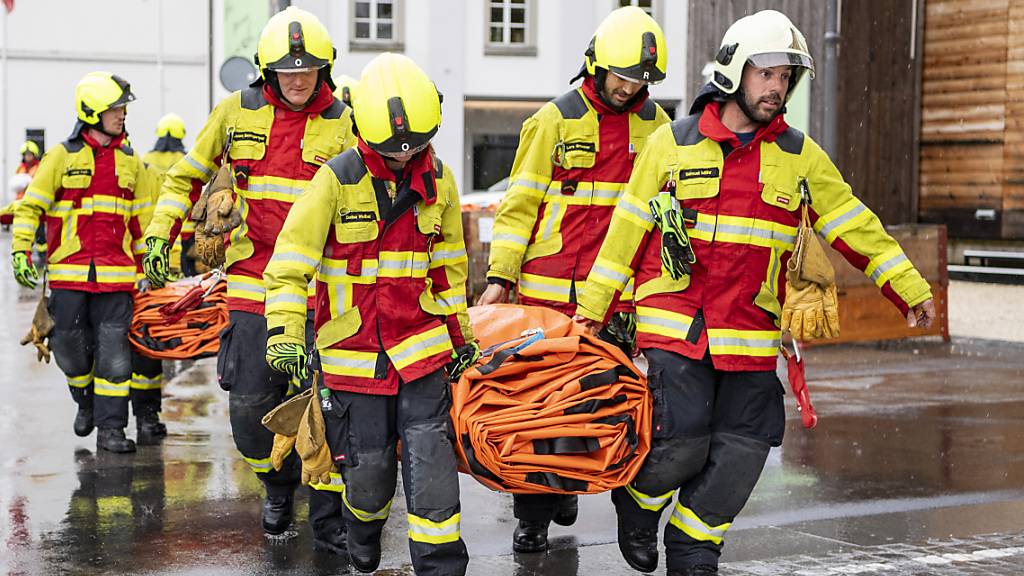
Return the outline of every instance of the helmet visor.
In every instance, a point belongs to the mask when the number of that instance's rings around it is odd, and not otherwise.
[[[797,66],[805,68],[811,72],[813,78],[814,67],[813,60],[810,56],[793,52],[772,52],[752,55],[748,59],[748,63],[757,68],[769,68],[777,66]]]
[[[664,80],[665,74],[653,66],[636,65],[628,68],[612,66],[608,66],[608,70],[620,78],[637,83],[645,83],[649,85],[655,85]]]

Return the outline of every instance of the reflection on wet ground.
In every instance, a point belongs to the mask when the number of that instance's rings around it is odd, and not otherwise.
[[[811,393],[821,419],[818,429],[806,432],[791,404],[785,445],[773,452],[751,502],[732,530],[724,559],[727,564],[794,554],[821,554],[871,545],[1020,530],[1019,518],[1024,507],[1024,348],[980,342],[918,342],[909,344],[812,349],[807,352]],[[40,364],[9,335],[0,340],[0,354],[7,367],[0,376],[5,399],[0,410],[0,541],[0,574],[348,574],[345,560],[313,551],[303,505],[290,537],[270,541],[259,530],[260,486],[236,453],[229,431],[226,395],[216,386],[212,359],[189,365],[167,387],[164,414],[171,435],[161,447],[143,447],[132,457],[95,452],[94,437],[76,438],[70,429],[74,410],[58,368]],[[512,555],[511,497],[489,491],[463,476],[463,533],[473,556],[470,573],[491,576],[629,574],[615,547],[615,519],[607,495],[583,497],[576,527],[551,527],[552,551],[541,555]],[[384,574],[409,574],[403,503],[398,497],[386,532]],[[31,294],[0,282],[0,300],[15,327],[26,326],[35,303]]]

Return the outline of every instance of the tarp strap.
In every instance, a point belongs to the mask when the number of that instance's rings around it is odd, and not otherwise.
[[[534,454],[544,455],[588,454],[600,450],[600,444],[597,438],[591,437],[557,437],[559,438],[541,439],[536,439],[532,441]]]

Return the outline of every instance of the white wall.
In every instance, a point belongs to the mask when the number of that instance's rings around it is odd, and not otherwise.
[[[208,115],[209,85],[207,71],[208,21],[208,0],[34,0],[17,2],[11,15],[0,9],[0,43],[6,56],[6,75],[0,87],[0,156],[4,199],[9,195],[5,182],[20,160],[18,152],[27,128],[44,128],[48,148],[58,144],[66,138],[75,121],[73,96],[75,83],[88,72],[104,69],[128,79],[138,100],[130,106],[127,127],[136,150],[147,151],[154,142],[156,121],[166,112],[175,112],[184,118],[189,133],[186,145]]]

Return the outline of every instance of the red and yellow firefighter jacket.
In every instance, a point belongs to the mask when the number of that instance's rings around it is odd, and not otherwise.
[[[877,216],[856,197],[826,154],[813,140],[787,125],[781,115],[760,129],[746,146],[719,120],[719,103],[711,102],[699,114],[680,119],[654,133],[636,163],[633,175],[616,210],[607,236],[588,279],[588,292],[580,298],[579,314],[600,322],[613,298],[630,278],[635,278],[638,347],[666,349],[699,360],[709,348],[715,368],[730,371],[775,370],[780,337],[781,302],[785,299],[784,273],[796,239],[800,217],[801,181],[806,181],[811,200],[809,212],[815,231],[857,268],[867,274],[902,313],[932,297],[930,288],[894,239],[887,234]],[[672,190],[692,219],[686,223],[696,258],[691,274],[676,281],[662,268],[660,257],[661,239],[649,210],[648,201],[662,190]]]
[[[509,180],[510,185],[496,213],[487,276],[518,283],[519,301],[524,304],[545,306],[571,315],[606,231],[614,208],[630,175],[636,155],[642,150],[646,138],[658,127],[669,122],[667,114],[652,100],[644,98],[625,113],[616,113],[603,103],[596,94],[593,77],[588,77],[581,88],[569,92],[546,104],[523,124],[519,145]],[[628,289],[616,309],[624,311],[633,309]]]
[[[426,174],[426,191],[420,196],[407,185],[398,189],[392,208],[386,191],[394,182],[377,178],[367,167],[360,150],[348,150],[319,170],[305,193],[297,200],[283,228],[272,259],[266,269],[268,345],[285,341],[304,345],[305,288],[316,271],[316,344],[328,388],[373,394],[396,395],[400,381],[409,382],[433,372],[450,362],[453,348],[474,341],[468,315],[465,286],[468,261],[463,237],[460,204],[453,174],[437,160]]]
[[[16,210],[12,247],[15,252],[31,250],[40,216],[45,216],[48,253],[47,263],[50,288],[97,292],[133,291],[145,249],[141,235],[153,211],[153,205],[160,188],[160,174],[144,165],[141,159],[127,143],[123,134],[103,147],[84,131],[51,149],[43,156],[38,170]]]
[[[356,142],[352,130],[351,111],[324,86],[314,100],[301,111],[293,111],[279,101],[268,85],[232,93],[214,109],[191,150],[168,171],[152,222],[146,231],[146,237],[170,238],[175,225],[186,217],[205,183],[211,179],[224,161],[223,154],[226,148],[234,182],[235,206],[242,216],[242,223],[227,236],[228,309],[263,314],[264,307],[263,271],[273,251],[275,242],[290,208],[321,165]]]

